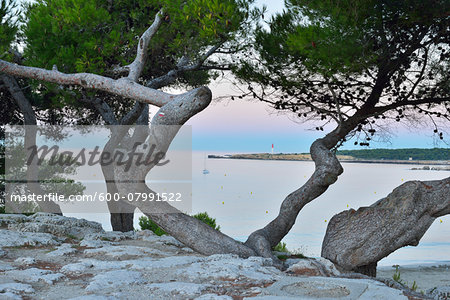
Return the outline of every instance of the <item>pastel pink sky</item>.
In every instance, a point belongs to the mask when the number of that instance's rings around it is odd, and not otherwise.
[[[202,112],[191,119],[187,124],[192,126],[194,150],[205,150],[221,152],[270,152],[271,144],[275,143],[275,152],[309,152],[309,147],[314,140],[321,137],[334,128],[335,124],[324,127],[324,132],[314,130],[316,123],[296,123],[292,115],[279,113],[264,103],[239,99],[233,100],[229,99],[213,100],[212,104]],[[372,143],[371,148],[431,148],[435,146],[432,131],[429,127],[425,128],[411,128],[406,125],[396,125],[391,131],[392,135],[389,143],[384,142]],[[239,94],[227,83],[210,84],[212,92],[215,98],[225,95]],[[343,149],[362,149],[353,145],[354,139],[345,144]],[[442,143],[439,147],[446,147]]]

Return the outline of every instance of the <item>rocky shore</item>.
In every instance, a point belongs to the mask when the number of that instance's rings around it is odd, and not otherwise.
[[[332,263],[324,259],[288,259],[286,272],[273,267],[271,260],[259,257],[244,259],[228,254],[205,256],[196,253],[170,236],[158,236],[147,230],[127,233],[115,232],[105,232],[99,223],[42,213],[31,216],[0,214],[0,299],[75,299],[79,300],[148,299],[332,299],[414,299],[427,298],[445,299],[445,287],[435,289],[425,296],[411,291],[394,282],[376,280],[354,274],[341,274]]]

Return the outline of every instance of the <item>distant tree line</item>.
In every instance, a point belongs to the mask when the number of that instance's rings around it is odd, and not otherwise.
[[[409,160],[410,156],[414,160],[450,160],[450,148],[446,149],[442,148],[424,149],[416,148],[410,148],[406,149],[380,149],[348,150],[342,150],[337,152],[338,155],[346,155],[354,157],[360,159],[377,159],[400,160]]]

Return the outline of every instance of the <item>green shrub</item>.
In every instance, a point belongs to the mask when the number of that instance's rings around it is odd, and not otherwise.
[[[167,233],[162,229],[154,222],[147,217],[145,216],[143,216],[139,218],[139,225],[141,228],[141,230],[150,230],[154,232],[155,234],[159,236],[164,235]]]
[[[162,229],[154,222],[147,217],[143,216],[139,218],[139,225],[141,228],[141,230],[149,230],[153,231],[156,235],[160,236],[166,234],[168,234]],[[220,231],[220,226],[216,225],[216,220],[215,218],[211,218],[207,213],[208,212],[202,212],[204,213],[199,213],[195,215],[193,215],[193,217],[199,220],[208,225],[214,229]]]
[[[204,213],[200,213],[193,215],[193,217],[199,220],[208,225],[214,229],[220,231],[220,226],[216,225],[216,219],[211,217],[206,213],[208,212],[202,212]]]
[[[0,206],[0,214],[4,214],[5,212],[5,206]]]
[[[289,257],[290,256],[284,255],[277,255],[277,258],[283,261],[287,260]]]
[[[277,257],[281,260],[285,260],[288,258],[296,258],[303,259],[308,258],[300,252],[300,249],[295,250],[293,251],[289,251],[287,248],[286,243],[282,242],[279,242],[276,246],[272,248],[272,250],[277,252],[288,253],[287,255],[283,254],[277,255]]]
[[[289,252],[286,246],[286,243],[282,242],[280,242],[271,250],[279,252]]]

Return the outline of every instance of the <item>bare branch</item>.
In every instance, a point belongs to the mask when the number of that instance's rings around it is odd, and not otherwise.
[[[231,68],[227,66],[223,66],[217,65],[218,66],[210,65],[204,65],[200,67],[199,70],[213,70],[230,71],[231,69]]]
[[[225,41],[220,41],[218,44],[212,47],[202,56],[193,64],[189,65],[190,60],[187,56],[183,56],[178,63],[176,69],[171,70],[166,74],[156,78],[148,82],[146,86],[156,89],[166,86],[174,82],[179,74],[184,72],[200,70],[206,60],[218,50],[222,46]]]
[[[424,49],[425,55],[423,66],[416,81],[413,85],[411,89],[408,94],[403,98],[405,99],[409,99],[412,95],[414,91],[418,85],[423,79],[424,74],[428,63],[428,48],[425,47]]]
[[[339,120],[339,125],[342,124],[343,120],[341,111],[339,101],[334,90],[331,86],[332,85],[328,84],[328,87],[330,91],[332,94],[334,100],[336,104],[336,107]]]
[[[122,78],[117,80],[95,74],[87,73],[66,74],[58,71],[42,69],[43,68],[28,67],[15,64],[0,60],[0,71],[13,76],[23,77],[33,79],[65,85],[75,85],[90,89],[96,89],[127,98],[154,105],[160,107],[173,100],[176,96],[143,86],[132,81],[126,78]]]
[[[371,113],[366,116],[368,117],[378,114],[381,114],[388,111],[395,109],[399,107],[411,106],[415,106],[425,104],[441,104],[447,101],[450,101],[450,97],[444,97],[442,98],[426,98],[415,100],[405,100],[397,102],[395,102],[389,105],[382,106],[376,107],[372,109]]]
[[[108,125],[118,125],[117,119],[116,118],[112,109],[104,100],[99,98],[88,97],[84,96],[86,97],[80,98],[80,101],[89,104],[93,105],[94,107]]]
[[[133,81],[137,81],[143,70],[148,54],[148,46],[151,39],[157,32],[162,23],[162,16],[163,12],[161,9],[156,15],[154,21],[150,27],[144,32],[139,41],[137,50],[136,59],[129,65],[125,67],[129,69],[128,78]]]
[[[145,106],[146,105],[140,102],[136,102],[133,108],[121,119],[120,124],[123,125],[130,125],[132,124],[138,119],[142,112]]]

